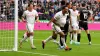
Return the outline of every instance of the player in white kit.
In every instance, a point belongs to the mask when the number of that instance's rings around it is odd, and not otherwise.
[[[76,11],[76,5],[73,5],[72,9],[70,9],[71,17],[70,24],[72,28],[73,32],[73,39],[75,40],[71,40],[70,44],[72,44],[74,42],[76,45],[77,43],[77,33],[79,28],[78,23],[78,18],[79,14],[77,9]]]
[[[27,32],[24,37],[20,42],[20,47],[22,47],[22,45],[23,41],[24,41],[29,37],[30,38],[31,48],[34,49],[36,48],[33,43],[33,31],[34,29],[35,17],[37,22],[38,20],[38,15],[37,11],[33,9],[33,5],[31,4],[28,5],[28,10],[24,11],[22,18],[23,21],[25,21],[24,17],[25,18],[26,16],[26,24]]]
[[[64,6],[62,9],[62,10],[55,14],[55,15],[50,21],[48,24],[49,25],[52,21],[53,23],[53,32],[52,36],[48,37],[47,39],[42,41],[42,45],[43,49],[44,49],[46,42],[52,39],[58,34],[61,36],[61,40],[64,46],[65,50],[70,50],[72,49],[68,47],[65,42],[65,35],[63,31],[62,32],[61,27],[64,27],[66,23],[67,16],[69,15],[68,11],[68,7]]]

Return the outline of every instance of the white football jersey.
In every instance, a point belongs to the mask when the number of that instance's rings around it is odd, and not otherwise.
[[[25,12],[24,10],[23,17],[27,17],[26,18],[27,23],[34,24],[35,22],[35,17],[39,15],[38,14],[36,10],[32,10],[31,12],[28,10],[26,10]]]
[[[78,17],[77,19],[78,13],[78,11],[77,10],[73,11],[73,9],[70,9],[71,16],[72,22],[71,20],[72,24],[77,24],[77,21]]]
[[[66,23],[67,16],[69,15],[69,13],[67,14],[67,12],[64,16],[62,13],[62,11],[59,11],[59,12],[55,14],[54,19],[56,20],[55,24],[56,23],[60,25],[60,27],[64,27],[64,26]]]

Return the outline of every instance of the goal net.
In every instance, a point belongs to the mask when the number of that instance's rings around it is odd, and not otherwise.
[[[18,32],[17,33],[18,30],[18,19],[17,21],[18,17],[18,11],[17,13],[18,9],[18,6],[17,8],[18,1],[16,0],[0,0],[0,51],[17,51],[17,41],[18,43],[17,39],[18,35],[17,36]]]

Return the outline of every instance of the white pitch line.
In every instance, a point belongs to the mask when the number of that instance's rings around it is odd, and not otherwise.
[[[80,46],[82,44],[87,45],[89,43],[80,43]],[[100,44],[93,44],[91,45],[100,46]],[[33,39],[36,40],[43,40],[41,39]],[[21,39],[23,38],[19,38],[17,39]],[[9,37],[12,38],[14,37]],[[0,37],[0,39],[1,39],[1,38]]]
[[[16,51],[18,52],[28,54],[35,54],[45,56],[59,56],[57,55],[53,55],[49,54],[37,53],[24,51]]]
[[[100,46],[100,44],[90,44],[93,45]],[[82,44],[86,44],[85,45],[89,43],[80,43],[80,45]]]

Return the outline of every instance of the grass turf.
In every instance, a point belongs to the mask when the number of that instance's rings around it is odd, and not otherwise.
[[[100,40],[99,42],[100,38],[99,37],[100,31],[90,31],[92,39],[92,45],[88,45],[88,41],[86,33],[83,31],[82,30],[81,39],[81,44],[79,45],[73,45],[75,44],[70,45],[69,43],[69,39],[70,39],[68,34],[67,46],[68,45],[70,47],[72,47],[72,50],[70,51],[60,50],[56,49],[59,47],[51,41],[46,44],[45,49],[42,49],[42,46],[41,41],[45,39],[52,34],[52,31],[35,31],[34,34],[34,45],[38,48],[36,49],[31,49],[30,46],[30,41],[26,42],[23,43],[23,47],[22,48],[18,48],[18,52],[0,52],[0,56],[77,56],[75,55],[80,56],[100,56]],[[23,35],[25,31],[19,31],[18,38],[20,40],[21,40]]]

